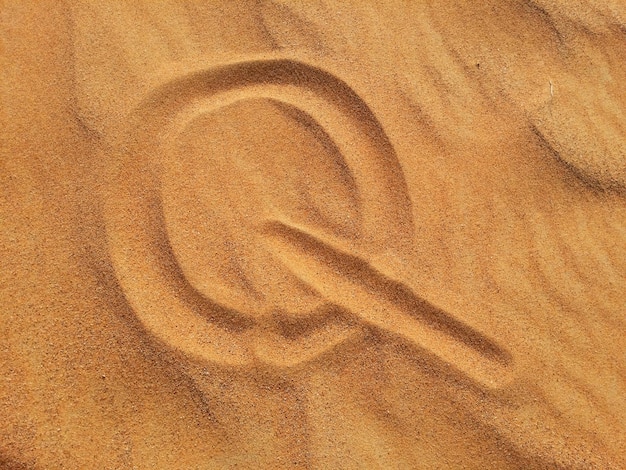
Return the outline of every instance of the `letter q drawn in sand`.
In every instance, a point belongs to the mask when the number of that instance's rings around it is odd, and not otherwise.
[[[499,387],[510,377],[510,355],[495,342],[443,310],[439,309],[378,269],[370,260],[391,256],[402,260],[413,240],[412,209],[405,180],[393,148],[380,123],[365,102],[341,79],[317,67],[287,59],[268,59],[234,63],[188,74],[158,88],[134,110],[106,162],[108,187],[105,196],[105,217],[110,254],[119,284],[133,310],[145,329],[163,344],[193,358],[232,367],[267,366],[290,367],[326,354],[342,343],[363,334],[369,328],[376,328],[403,339],[436,362],[484,387]],[[233,295],[225,295],[223,285],[202,281],[201,270],[189,271],[184,256],[184,243],[177,242],[177,226],[169,221],[187,208],[183,205],[172,207],[167,177],[183,156],[176,152],[176,143],[189,126],[203,116],[262,98],[297,110],[325,131],[339,152],[356,188],[360,227],[352,240],[323,228],[295,222],[279,212],[253,207],[248,216],[236,220],[242,227],[235,232],[252,244],[255,253],[265,249],[268,272],[278,266],[324,301],[319,308],[306,315],[292,315],[278,304],[246,310]],[[205,240],[221,231],[220,206],[223,199],[215,197],[206,203],[206,217],[212,230]],[[255,205],[254,198],[239,180],[228,190],[243,193],[238,200]],[[211,173],[221,171],[218,156],[207,156]],[[214,195],[222,190],[218,184],[207,181]],[[202,241],[202,226],[188,228],[199,233]]]

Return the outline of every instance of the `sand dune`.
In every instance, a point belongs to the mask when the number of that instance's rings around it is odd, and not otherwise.
[[[0,459],[1,468],[626,468],[626,171],[625,10],[619,1],[502,0],[483,2],[292,2],[268,1],[0,2],[1,236]]]

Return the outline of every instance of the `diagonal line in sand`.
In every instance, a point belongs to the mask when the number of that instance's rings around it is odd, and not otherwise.
[[[378,271],[362,259],[340,251],[310,234],[283,222],[269,222],[263,228],[263,233],[274,254],[301,279],[316,289],[329,301],[349,310],[367,324],[404,338],[472,380],[490,388],[502,388],[510,379],[512,370],[509,353],[489,338],[466,325],[448,312],[419,297],[403,284],[393,280]]]

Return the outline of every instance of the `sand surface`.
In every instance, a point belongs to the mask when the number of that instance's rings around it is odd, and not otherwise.
[[[4,1],[0,4],[0,467],[10,469],[280,469],[415,469],[626,469],[626,5],[620,0],[539,0],[335,2],[231,1]]]

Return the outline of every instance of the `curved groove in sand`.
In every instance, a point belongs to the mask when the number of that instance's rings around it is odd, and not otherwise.
[[[190,74],[160,87],[136,109],[118,143],[111,178],[113,184],[107,211],[107,219],[111,253],[120,284],[139,318],[148,330],[169,346],[200,359],[231,365],[244,365],[258,362],[278,366],[291,366],[317,357],[362,331],[362,327],[346,322],[309,330],[306,338],[289,338],[225,309],[192,292],[178,266],[168,239],[159,199],[160,158],[169,154],[178,134],[199,114],[215,111],[242,100],[266,98],[294,106],[312,118],[327,132],[339,149],[356,182],[362,214],[362,240],[350,243],[331,234],[313,230],[315,236],[302,232],[291,249],[319,236],[326,244],[315,247],[315,265],[328,274],[327,280],[351,288],[357,295],[338,295],[298,263],[278,252],[278,258],[299,277],[333,303],[348,310],[363,322],[403,337],[481,385],[495,387],[503,385],[510,376],[510,356],[492,341],[400,286],[393,285],[369,271],[367,261],[381,252],[402,255],[414,236],[410,200],[402,171],[391,144],[374,114],[348,85],[324,70],[291,60],[265,60],[238,63]],[[349,253],[340,259],[366,260],[358,278],[335,275],[329,267],[337,264],[330,254],[340,252]],[[369,307],[362,309],[349,299],[360,299]],[[224,310],[229,320],[215,318]]]
[[[134,311],[148,331],[170,347],[201,360],[231,365],[245,365],[260,361],[277,365],[290,365],[319,355],[361,330],[353,325],[334,326],[323,333],[314,332],[319,341],[309,341],[308,351],[300,351],[279,334],[267,334],[259,325],[251,325],[247,319],[202,297],[188,283],[176,262],[174,253],[169,243],[160,205],[158,158],[166,156],[178,133],[195,117],[250,98],[270,98],[298,108],[310,116],[328,131],[341,151],[360,189],[375,196],[362,201],[364,227],[363,248],[375,246],[400,249],[412,237],[411,206],[402,172],[392,147],[374,115],[353,90],[336,77],[316,67],[288,60],[259,60],[232,64],[190,74],[166,84],[155,91],[132,113],[115,146],[117,150],[109,164],[111,186],[105,197],[105,214],[110,251],[118,279]],[[392,221],[387,230],[380,230],[379,223],[383,219]],[[226,318],[217,319],[225,312]]]
[[[381,125],[371,110],[349,86],[333,75],[319,68],[291,60],[277,60],[245,62],[194,73],[163,86],[138,109],[136,114],[142,123],[142,131],[152,134],[154,145],[167,146],[188,123],[199,114],[211,112],[248,99],[268,98],[294,107],[310,117],[326,130],[342,154],[362,196],[366,193],[373,197],[362,198],[362,228],[369,251],[375,245],[400,250],[412,236],[411,204],[405,180],[394,150]],[[385,230],[381,230],[380,220],[386,220]],[[335,240],[339,244],[343,244],[343,240]],[[154,124],[147,129],[146,123]]]

